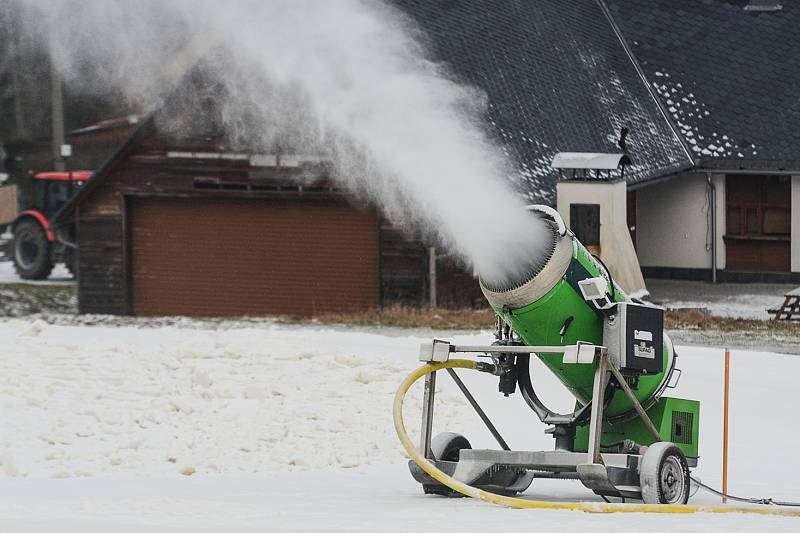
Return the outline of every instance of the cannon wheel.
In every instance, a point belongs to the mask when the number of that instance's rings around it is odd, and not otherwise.
[[[650,504],[686,504],[689,498],[690,486],[690,473],[687,461],[682,451],[671,442],[658,442],[648,447],[643,457],[640,469],[640,480],[643,502]]]
[[[468,439],[459,433],[449,432],[438,433],[432,440],[431,445],[431,451],[435,460],[457,462],[458,463],[461,449],[471,449],[472,447]],[[451,497],[463,497],[463,495],[443,485],[438,484],[423,485],[423,489],[426,494],[436,494]]]

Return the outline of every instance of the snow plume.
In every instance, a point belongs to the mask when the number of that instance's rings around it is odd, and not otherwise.
[[[220,116],[229,135],[263,150],[274,148],[287,128],[293,131],[292,142],[297,153],[322,153],[333,162],[333,177],[339,185],[377,204],[394,224],[404,228],[420,228],[438,238],[439,244],[475,268],[486,280],[499,283],[515,277],[542,254],[545,227],[538,219],[522,209],[522,199],[513,189],[514,165],[487,135],[484,120],[486,103],[480,91],[456,82],[444,65],[430,61],[419,29],[398,9],[380,2],[291,0],[280,1],[148,0],[133,2],[94,0],[26,0],[33,31],[47,37],[57,65],[63,69],[66,82],[84,90],[103,86],[123,91],[132,101],[150,105],[173,86],[200,56],[219,81]],[[191,62],[186,51],[201,50]]]

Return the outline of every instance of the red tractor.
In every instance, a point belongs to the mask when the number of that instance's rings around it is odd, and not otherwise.
[[[39,280],[46,279],[50,274],[55,264],[59,262],[64,262],[68,270],[75,275],[75,250],[73,244],[64,240],[62,235],[74,235],[74,231],[61,227],[57,231],[51,224],[50,218],[61,208],[77,189],[90,179],[92,172],[86,171],[73,171],[71,172],[42,172],[34,175],[33,204],[30,208],[21,212],[11,224],[12,238],[10,251],[18,274],[22,279]]]

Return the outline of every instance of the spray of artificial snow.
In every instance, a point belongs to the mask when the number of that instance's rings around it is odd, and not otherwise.
[[[169,90],[194,62],[202,57],[207,72],[216,74],[222,122],[231,138],[269,150],[289,135],[293,149],[301,153],[322,153],[333,161],[333,178],[344,187],[377,204],[395,225],[420,229],[437,236],[440,244],[472,265],[487,281],[500,282],[517,274],[540,255],[544,226],[523,209],[521,197],[511,189],[513,166],[487,135],[483,115],[485,103],[479,90],[455,82],[444,66],[429,60],[416,28],[398,9],[379,2],[291,0],[276,1],[154,0],[137,2],[109,1],[28,0],[29,13],[38,35],[46,36],[57,65],[63,70],[66,82],[87,90],[97,87],[120,89],[135,103],[150,106]]]

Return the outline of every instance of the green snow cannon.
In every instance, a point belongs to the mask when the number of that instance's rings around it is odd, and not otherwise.
[[[525,272],[501,284],[481,280],[482,291],[499,318],[496,336],[500,344],[536,346],[575,346],[579,341],[607,347],[609,356],[624,377],[629,388],[649,417],[663,441],[672,442],[694,463],[698,454],[699,401],[662,397],[674,376],[680,378],[673,345],[663,328],[663,310],[630,298],[614,281],[601,261],[590,253],[565,226],[557,211],[545,206],[531,206],[532,216],[540,216],[550,228],[547,252]],[[574,414],[559,414],[546,408],[536,395],[530,380],[529,355],[510,355],[500,359],[500,392],[507,395],[514,392],[517,384],[525,400],[544,423],[554,426],[547,430],[555,436],[557,450],[580,452],[587,450],[589,440],[588,421],[597,361],[591,364],[567,364],[563,353],[541,353],[536,355],[558,378],[577,400]],[[656,442],[653,432],[637,414],[634,403],[615,381],[610,379],[606,389],[600,445],[604,452],[627,453]]]
[[[487,492],[510,496],[526,491],[535,478],[576,479],[600,496],[641,499],[648,504],[686,504],[689,498],[691,482],[690,470],[698,463],[699,402],[662,396],[666,389],[677,384],[676,353],[664,329],[664,310],[629,297],[612,278],[600,259],[593,257],[565,226],[557,212],[547,206],[532,206],[528,209],[547,226],[545,251],[520,272],[495,283],[484,275],[480,281],[484,294],[498,316],[495,342],[490,345],[457,345],[437,338],[420,346],[419,360],[428,363],[408,376],[396,394],[394,409],[395,427],[410,458],[409,471],[427,494],[459,494],[491,500]],[[499,378],[499,391],[507,396],[519,390],[524,400],[555,438],[555,450],[512,449],[457,375],[455,369],[475,369]],[[445,369],[464,394],[502,449],[474,449],[464,435],[450,431],[431,436],[437,373]],[[550,409],[538,398],[531,379],[530,357],[538,357],[577,399],[573,411],[561,414]],[[411,384],[425,376],[419,450],[411,443],[402,420],[402,401]],[[477,354],[489,355],[492,361],[452,358],[452,354]],[[531,501],[505,498],[502,503],[527,507]]]

